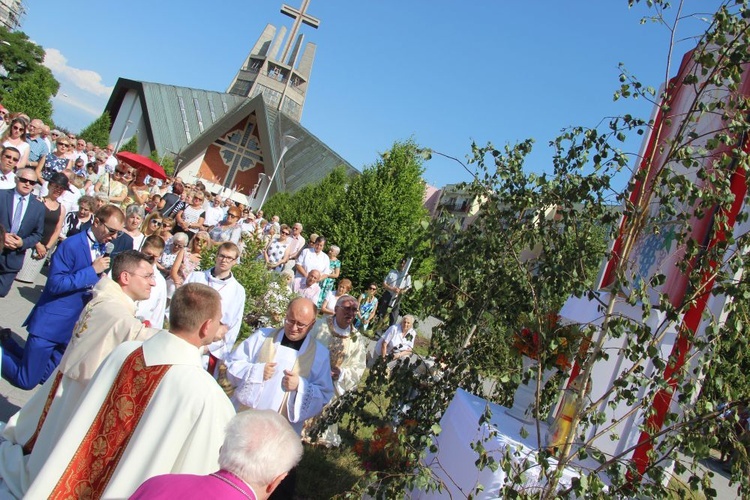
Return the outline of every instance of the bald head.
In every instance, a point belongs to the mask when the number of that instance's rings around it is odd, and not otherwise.
[[[285,336],[292,341],[298,341],[304,339],[314,324],[317,314],[317,308],[313,302],[309,299],[304,297],[298,297],[290,301],[287,311],[284,328],[285,328]]]

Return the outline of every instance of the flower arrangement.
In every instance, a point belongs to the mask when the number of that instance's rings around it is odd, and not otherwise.
[[[405,420],[401,426],[395,429],[391,425],[387,424],[376,429],[371,439],[356,441],[353,448],[355,453],[361,458],[363,466],[367,471],[380,471],[397,469],[404,470],[410,469],[413,465],[407,456],[403,447],[404,436],[418,424],[415,420]]]
[[[565,371],[571,367],[581,338],[581,332],[573,325],[561,325],[557,314],[548,314],[542,325],[542,332],[534,331],[528,327],[524,327],[514,335],[513,347],[519,354],[524,355],[532,359],[542,361],[545,366],[552,367]]]

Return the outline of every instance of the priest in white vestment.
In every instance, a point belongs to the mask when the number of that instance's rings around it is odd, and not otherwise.
[[[218,247],[215,264],[213,268],[203,271],[195,271],[187,278],[186,283],[200,283],[208,285],[220,294],[222,306],[222,323],[226,325],[228,330],[224,338],[208,346],[208,353],[204,358],[204,366],[214,376],[219,363],[227,360],[238,337],[243,319],[246,296],[244,288],[234,277],[231,270],[237,262],[240,254],[239,248],[233,242],[225,242]]]
[[[330,368],[330,360],[328,350],[308,334],[315,322],[317,309],[313,302],[303,297],[298,297],[290,301],[283,328],[261,328],[237,348],[227,363],[227,378],[236,388],[233,397],[234,402],[239,411],[249,408],[274,410],[286,417],[297,432],[301,433],[305,421],[318,415],[330,400],[334,391]]]
[[[27,467],[27,460],[39,441],[39,446],[51,448],[63,433],[70,418],[95,372],[106,357],[121,343],[131,340],[144,340],[154,335],[158,330],[148,328],[135,317],[135,301],[148,298],[153,285],[153,264],[145,254],[131,250],[118,254],[113,260],[112,275],[116,277],[116,282],[104,275],[93,289],[93,298],[85,307],[74,329],[71,340],[57,369],[21,410],[10,419],[1,436],[5,439],[0,445],[0,496],[4,493],[20,498],[28,490],[30,483]]]
[[[322,318],[317,321],[311,333],[318,341],[329,349],[331,373],[335,392],[334,397],[338,397],[351,390],[356,388],[366,368],[366,341],[353,326],[353,322],[358,310],[358,301],[350,295],[342,295],[337,301],[334,310],[334,315]],[[333,424],[318,438],[318,442],[330,446],[339,446],[341,442],[337,424]]]
[[[225,427],[235,413],[225,393],[201,365],[201,349],[224,334],[227,328],[221,323],[221,298],[215,290],[200,284],[187,284],[178,289],[172,300],[170,315],[170,331],[161,331],[145,342],[133,341],[122,344],[106,359],[91,381],[70,419],[65,432],[52,447],[47,447],[39,440],[29,458],[28,469],[32,482],[26,498],[128,498],[147,478],[166,473],[206,474],[216,470]]]

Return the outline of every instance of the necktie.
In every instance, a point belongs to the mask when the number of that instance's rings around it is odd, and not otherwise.
[[[13,217],[11,229],[11,233],[17,234],[20,228],[21,223],[22,219],[23,203],[24,203],[25,197],[20,197],[13,215]]]
[[[94,243],[93,244],[93,250],[97,252],[99,255],[103,255],[105,253],[106,249],[106,244],[104,243],[100,243],[96,242]]]

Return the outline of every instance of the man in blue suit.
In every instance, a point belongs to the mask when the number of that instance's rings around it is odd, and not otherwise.
[[[45,381],[60,362],[75,325],[85,305],[91,297],[91,290],[98,281],[100,276],[110,265],[110,257],[105,254],[105,245],[121,234],[124,224],[124,214],[118,207],[107,205],[97,210],[91,228],[66,239],[59,245],[51,260],[49,275],[43,293],[24,324],[29,333],[25,347],[21,348],[7,335],[0,338],[3,347],[2,360],[2,377],[14,386],[28,390]]]
[[[0,254],[0,297],[5,297],[10,290],[14,279],[22,266],[26,250],[35,246],[41,239],[43,231],[45,212],[44,205],[35,197],[31,193],[37,182],[37,174],[32,168],[22,168],[15,174],[15,188],[0,190],[0,223],[6,231],[4,250]],[[2,154],[20,154],[4,149]]]

